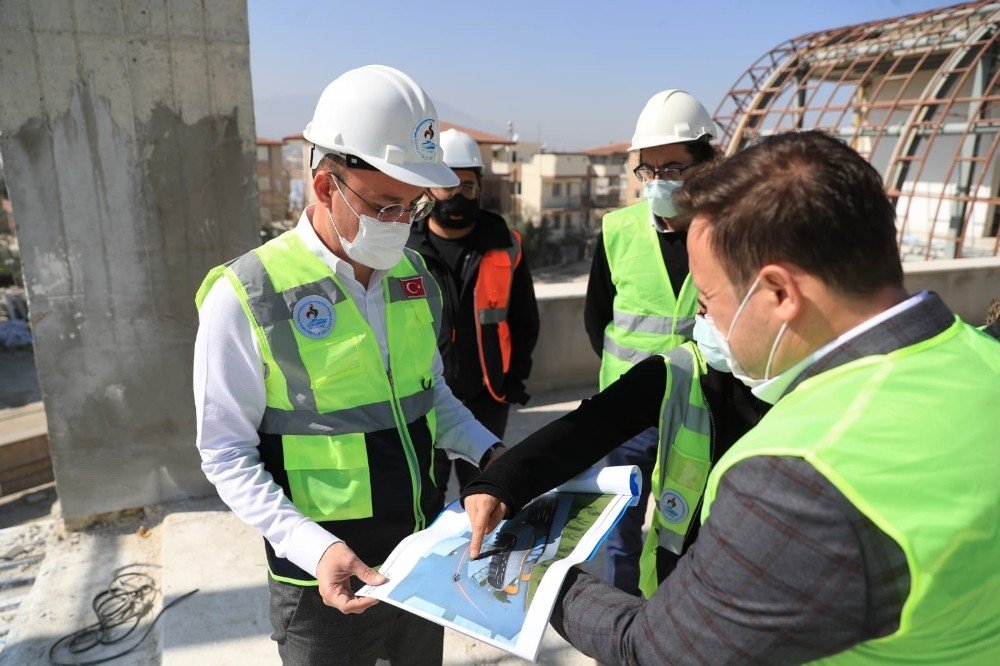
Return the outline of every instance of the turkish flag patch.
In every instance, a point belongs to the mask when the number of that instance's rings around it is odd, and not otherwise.
[[[413,278],[405,279],[400,279],[400,284],[402,288],[404,295],[407,299],[418,298],[426,298],[426,293],[423,278],[418,276]]]

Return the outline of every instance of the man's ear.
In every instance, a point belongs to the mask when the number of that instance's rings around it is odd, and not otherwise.
[[[783,322],[790,322],[797,316],[804,304],[804,296],[796,277],[796,273],[785,266],[780,264],[767,264],[759,271],[760,281],[758,288],[766,292],[767,297],[776,317]]]
[[[333,175],[327,171],[318,171],[313,178],[312,185],[316,200],[324,205],[325,207],[330,208],[332,198],[335,189],[332,183]]]

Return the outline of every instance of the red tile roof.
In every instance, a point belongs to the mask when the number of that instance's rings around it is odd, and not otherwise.
[[[583,149],[580,152],[593,156],[598,156],[628,153],[631,142],[627,141],[622,141],[600,146]]]
[[[478,144],[499,145],[512,145],[517,143],[507,138],[445,121],[440,121],[440,126],[442,130],[455,129],[470,135]]]

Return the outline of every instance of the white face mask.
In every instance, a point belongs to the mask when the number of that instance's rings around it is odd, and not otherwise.
[[[678,212],[673,202],[673,193],[683,185],[683,181],[675,180],[669,180],[656,179],[643,182],[644,196],[648,203],[651,211],[654,215],[665,218],[674,218]]]
[[[393,267],[402,259],[404,247],[409,237],[410,225],[402,222],[382,222],[371,216],[358,214],[350,204],[340,188],[336,178],[331,178],[344,201],[359,220],[359,229],[353,241],[348,241],[340,232],[328,210],[331,223],[340,240],[341,247],[350,259],[364,266],[378,270],[386,270]]]
[[[705,317],[706,322],[710,323],[716,334],[716,342],[720,351],[725,357],[729,365],[730,370],[735,377],[750,388],[755,388],[773,379],[770,375],[770,368],[780,341],[787,327],[787,322],[782,324],[772,344],[766,364],[764,378],[754,378],[747,373],[733,356],[729,343],[735,324],[760,281],[759,275],[747,292],[734,315],[727,335],[723,336],[709,316]]]

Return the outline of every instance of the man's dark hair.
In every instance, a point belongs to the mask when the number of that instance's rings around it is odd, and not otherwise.
[[[334,153],[326,153],[321,159],[316,168],[311,171],[314,178],[318,172],[328,172],[335,176],[339,176],[343,174],[343,169],[348,168],[345,159],[341,156]]]
[[[481,185],[483,176],[483,167],[452,167],[453,171],[462,170],[470,171],[474,172],[477,178],[477,182]]]
[[[774,135],[688,178],[675,198],[687,218],[704,216],[712,230],[710,242],[731,281],[741,286],[748,284],[759,269],[768,263],[789,262],[823,280],[828,286],[850,296],[868,295],[885,286],[901,286],[903,277],[895,230],[895,211],[884,190],[882,180],[876,169],[843,142],[817,130]]]
[[[343,175],[345,169],[355,169],[375,171],[379,169],[357,156],[349,154],[341,154],[328,152],[321,159],[316,168],[312,170],[313,177],[321,171],[325,171],[339,177]]]
[[[707,138],[685,143],[684,145],[692,159],[692,164],[700,164],[711,161],[717,156],[717,152],[715,146],[711,145]]]

